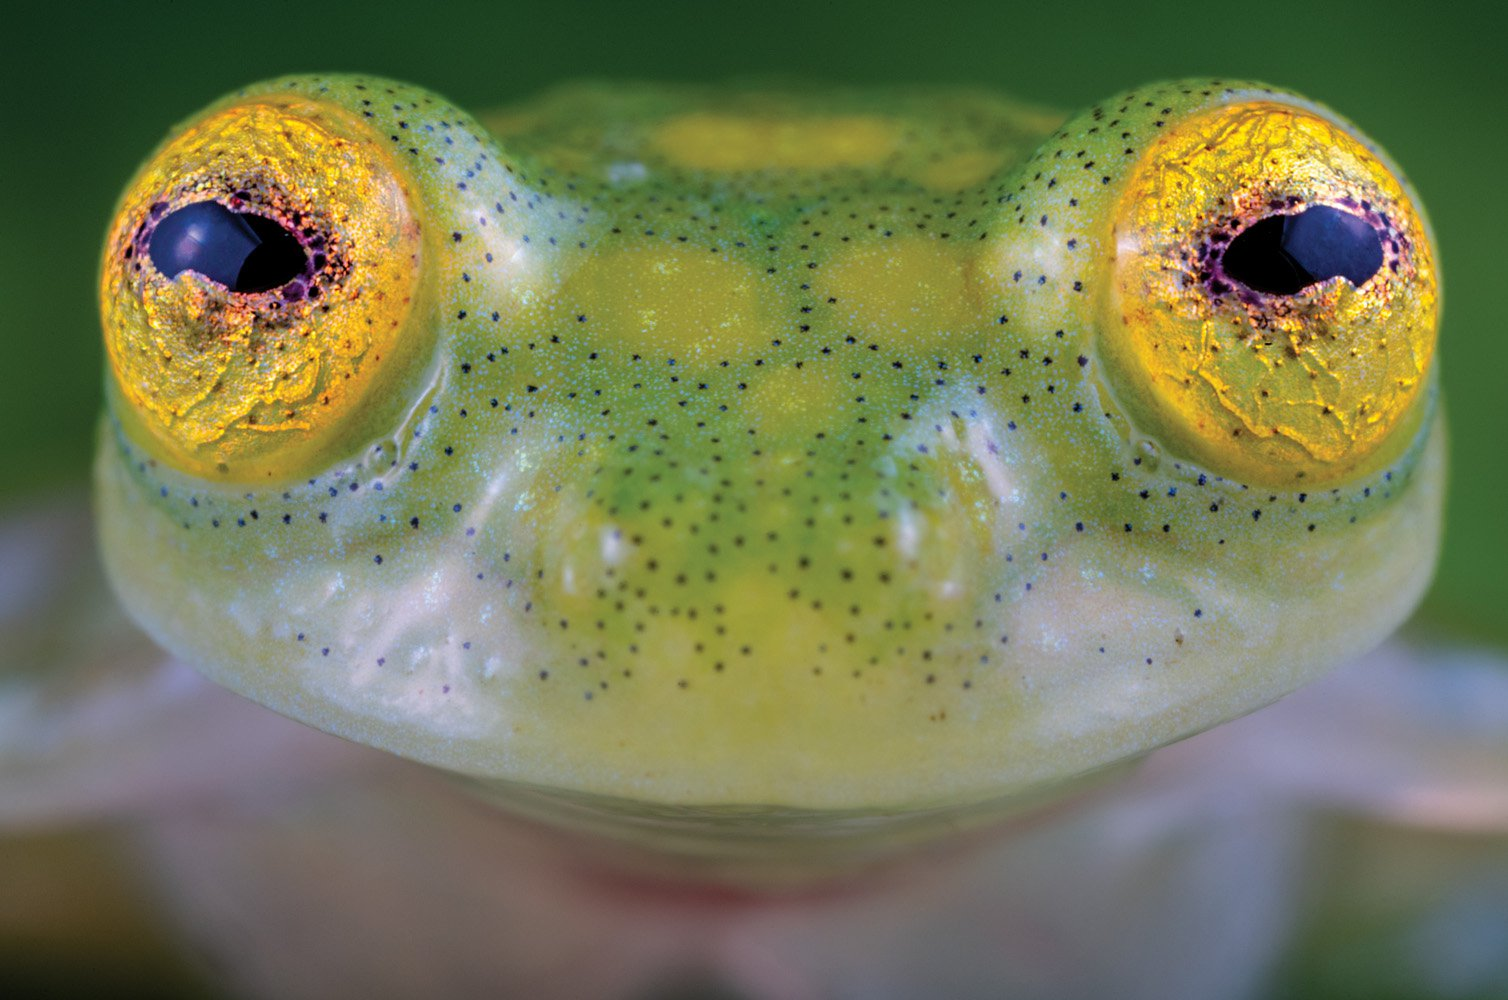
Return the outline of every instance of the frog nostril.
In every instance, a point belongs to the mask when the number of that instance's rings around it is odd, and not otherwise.
[[[1316,205],[1292,215],[1275,214],[1264,218],[1247,227],[1233,239],[1222,255],[1221,264],[1227,276],[1255,291],[1279,295],[1292,295],[1311,285],[1340,275],[1358,287],[1372,277],[1383,264],[1383,245],[1376,229],[1367,220],[1332,206]]]
[[[234,212],[214,200],[188,204],[163,217],[151,234],[148,250],[153,265],[166,277],[172,278],[184,270],[193,270],[237,293],[261,292],[284,285],[307,270],[307,256],[298,239],[275,221],[255,214]]]

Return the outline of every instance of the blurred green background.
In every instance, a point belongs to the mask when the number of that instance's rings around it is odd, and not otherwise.
[[[1253,4],[1173,1],[1152,5],[1051,3],[929,4],[897,2],[600,3],[555,0],[529,3],[210,4],[206,3],[26,4],[6,14],[0,74],[0,298],[6,361],[0,368],[0,419],[12,448],[0,486],[0,509],[84,482],[99,399],[101,363],[94,298],[98,246],[114,200],[131,171],[170,126],[222,93],[254,79],[294,71],[363,71],[413,80],[474,109],[523,97],[557,80],[577,77],[707,79],[770,73],[844,82],[950,82],[993,87],[1070,110],[1151,79],[1194,74],[1253,78],[1293,87],[1344,112],[1393,153],[1419,189],[1439,235],[1447,287],[1442,359],[1454,440],[1450,525],[1440,573],[1422,619],[1426,626],[1508,644],[1502,575],[1508,552],[1508,469],[1502,441],[1508,429],[1508,345],[1494,300],[1501,293],[1508,133],[1498,119],[1508,92],[1497,7],[1484,4],[1387,4],[1274,0]]]
[[[849,83],[910,81],[983,85],[1070,110],[1148,80],[1188,75],[1255,78],[1289,86],[1331,105],[1360,124],[1408,170],[1436,226],[1447,282],[1443,364],[1454,442],[1449,529],[1439,576],[1420,620],[1424,627],[1508,645],[1503,568],[1508,561],[1508,460],[1508,345],[1494,300],[1508,285],[1503,275],[1508,130],[1500,124],[1508,85],[1498,5],[1276,0],[1253,4],[1168,0],[1154,4],[1046,2],[949,4],[878,0],[738,3],[616,3],[550,0],[467,4],[370,2],[349,6],[264,0],[237,5],[179,2],[12,4],[0,22],[0,415],[11,450],[0,481],[0,512],[85,489],[102,378],[94,286],[98,249],[114,200],[131,172],[169,127],[222,93],[259,78],[295,71],[361,71],[410,79],[474,109],[521,98],[558,80],[580,77],[693,80],[772,74]],[[79,993],[199,996],[202,983],[174,973],[177,947],[140,914],[140,889],[89,839],[71,835],[8,842],[10,882],[0,877],[0,951],[10,975]],[[1327,918],[1330,935],[1314,933],[1284,996],[1409,996],[1408,987],[1377,980],[1379,934],[1363,949],[1343,947],[1360,925],[1349,915]],[[1318,962],[1320,954],[1362,957],[1350,965]]]

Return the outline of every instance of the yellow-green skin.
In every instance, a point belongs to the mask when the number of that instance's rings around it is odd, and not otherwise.
[[[962,810],[1038,792],[1261,706],[1383,637],[1411,610],[1432,569],[1440,522],[1443,445],[1432,385],[1414,441],[1387,471],[1309,494],[1246,487],[1181,460],[1136,426],[1108,389],[1097,345],[1120,185],[1162,127],[1205,108],[1255,96],[1316,106],[1261,86],[1192,81],[1141,89],[1068,120],[977,93],[749,91],[593,85],[562,89],[483,124],[420,89],[351,77],[295,77],[242,92],[300,92],[351,110],[393,147],[426,240],[414,327],[434,337],[426,365],[408,374],[410,415],[396,427],[354,423],[346,462],[277,488],[212,485],[159,463],[107,417],[97,464],[99,517],[108,567],[125,603],[158,640],[227,686],[312,725],[446,768],[619,813],[781,826]],[[727,143],[666,147],[664,120],[710,114],[726,132],[742,121],[883,121],[902,140],[875,162],[808,165],[778,149],[762,170],[704,162]]]

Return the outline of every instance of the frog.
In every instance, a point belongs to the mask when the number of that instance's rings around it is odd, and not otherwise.
[[[128,613],[166,650],[231,690],[315,728],[444,770],[510,810],[676,853],[738,859],[795,852],[842,858],[913,843],[1062,796],[1169,744],[1268,704],[1379,642],[1407,616],[1428,583],[1439,543],[1446,447],[1434,354],[1441,298],[1429,222],[1400,169],[1353,124],[1319,103],[1264,84],[1198,79],[1139,87],[1069,116],[978,90],[578,84],[478,117],[419,87],[369,76],[302,75],[252,85],[211,105],[170,133],[126,188],[106,236],[99,279],[108,397],[95,461],[95,510],[105,570]]]

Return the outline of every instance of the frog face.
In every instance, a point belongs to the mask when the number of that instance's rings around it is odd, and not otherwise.
[[[942,814],[1044,790],[1268,703],[1394,628],[1422,592],[1437,549],[1444,452],[1431,365],[1439,295],[1429,230],[1398,173],[1352,126],[1310,101],[1255,85],[1189,81],[1127,92],[1069,120],[987,95],[958,92],[823,93],[591,86],[568,88],[480,122],[422,90],[382,80],[298,76],[247,89],[215,105],[167,139],[126,192],[106,244],[101,285],[110,395],[96,468],[105,560],[122,599],[156,639],[227,686],[312,725],[491,782],[516,797],[539,793],[629,817],[687,817],[739,827]]]

